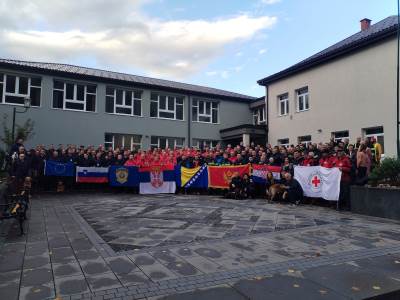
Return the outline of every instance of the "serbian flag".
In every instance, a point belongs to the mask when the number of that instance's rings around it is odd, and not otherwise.
[[[274,179],[279,180],[280,178],[281,167],[279,166],[258,165],[253,165],[252,168],[252,174],[253,182],[256,183],[265,184],[266,182],[266,177],[268,172],[272,172]]]
[[[305,196],[310,197],[322,198],[328,200],[334,201],[338,201],[340,192],[340,188],[341,172],[338,168],[327,168],[319,166],[312,166],[308,167],[302,166],[295,166],[294,171],[294,177],[300,184],[303,190]]]
[[[77,167],[76,170],[76,182],[81,183],[108,183],[108,174],[109,168],[107,167]]]
[[[208,177],[209,187],[214,188],[228,189],[230,183],[233,176],[237,174],[241,176],[245,174],[250,174],[250,165],[239,165],[237,166],[208,166]]]
[[[175,170],[173,165],[154,165],[154,166],[139,168],[139,188],[140,194],[156,194],[175,193],[176,189],[175,174]]]
[[[207,166],[205,163],[204,165],[194,168],[190,168],[180,167],[180,183],[177,177],[177,181],[178,185],[184,188],[208,188],[208,175]]]

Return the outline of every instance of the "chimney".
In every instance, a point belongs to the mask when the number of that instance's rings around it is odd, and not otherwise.
[[[365,18],[361,20],[360,19],[361,31],[365,31],[365,30],[369,29],[371,22],[371,20],[367,18]]]

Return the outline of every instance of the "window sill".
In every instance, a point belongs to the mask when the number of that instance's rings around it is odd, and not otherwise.
[[[192,121],[192,123],[209,124],[207,125],[221,125],[221,123],[220,122],[216,123],[209,122],[197,121]]]
[[[296,113],[298,113],[305,112],[310,110],[310,108],[302,110],[297,110]]]
[[[185,120],[171,119],[167,118],[155,117],[150,117],[148,118],[154,119],[165,120],[172,121],[185,122]]]
[[[127,114],[113,113],[105,112],[105,114],[110,115],[120,116],[133,117],[140,118],[144,118],[144,116],[142,115],[131,115]]]
[[[24,108],[24,105],[23,104],[19,104],[9,103],[0,102],[0,105],[4,105],[15,106]],[[39,106],[30,106],[29,109],[32,108],[38,109],[42,107],[41,105]]]
[[[278,117],[284,117],[289,116],[289,114],[278,114]]]
[[[94,111],[90,111],[76,110],[71,109],[57,108],[51,107],[52,110],[63,111],[77,112],[86,113],[94,114],[98,114],[98,112],[96,111],[92,112]]]

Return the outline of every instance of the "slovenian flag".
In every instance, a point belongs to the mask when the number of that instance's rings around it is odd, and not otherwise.
[[[208,188],[208,173],[207,166],[205,163],[204,165],[199,167],[193,168],[189,168],[181,167],[180,170],[180,186],[184,188]]]
[[[154,194],[175,193],[176,189],[175,174],[174,165],[168,166],[153,166],[141,168],[139,170],[139,188],[140,194]]]
[[[265,184],[266,182],[266,176],[268,172],[272,172],[274,179],[279,180],[280,178],[281,167],[277,166],[259,165],[253,165],[252,168],[252,174],[253,182],[256,183]]]
[[[81,183],[108,183],[108,167],[77,167],[76,170],[76,182]]]

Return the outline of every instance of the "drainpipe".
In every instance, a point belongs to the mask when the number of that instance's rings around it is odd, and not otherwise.
[[[265,101],[266,103],[266,127],[267,125],[266,132],[266,144],[268,144],[269,140],[269,107],[268,90],[268,86],[265,87],[266,91]]]
[[[187,95],[188,103],[188,115],[187,119],[188,123],[187,131],[188,141],[187,146],[190,147],[191,147],[192,143],[191,138],[191,99],[190,95]]]
[[[396,121],[396,131],[397,137],[396,135],[397,145],[397,157],[399,160],[400,156],[400,134],[399,129],[400,123],[399,112],[400,106],[399,101],[400,95],[399,82],[400,78],[399,73],[399,66],[400,46],[400,1],[398,0],[397,1],[397,17],[398,21],[397,28],[397,77],[396,75],[397,80],[396,84],[397,90],[397,105],[396,116],[397,114]]]

